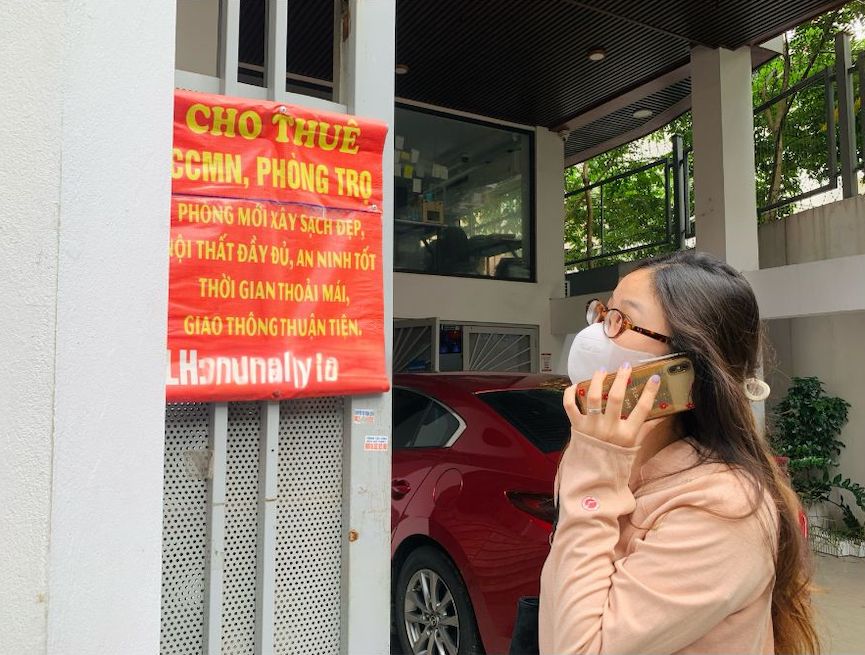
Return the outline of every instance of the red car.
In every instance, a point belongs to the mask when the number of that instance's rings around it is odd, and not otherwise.
[[[547,555],[553,514],[552,489],[558,458],[570,431],[561,396],[568,380],[550,375],[490,373],[438,374],[405,374],[395,376],[393,402],[392,554],[395,631],[403,654],[458,655],[483,652],[492,654],[508,652],[518,597],[538,594],[541,568]]]

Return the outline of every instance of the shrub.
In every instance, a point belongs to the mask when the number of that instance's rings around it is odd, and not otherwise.
[[[806,507],[825,502],[834,505],[840,510],[844,526],[843,536],[858,539],[865,539],[865,528],[846,501],[842,490],[849,492],[858,507],[865,511],[865,488],[838,473],[832,477],[831,470],[838,467],[838,459],[845,445],[837,438],[848,419],[849,403],[840,398],[827,396],[822,383],[816,376],[794,379],[787,395],[775,409],[772,444],[777,454],[789,458],[788,468],[793,486]]]

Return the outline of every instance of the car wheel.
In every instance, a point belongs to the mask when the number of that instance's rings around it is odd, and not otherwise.
[[[395,593],[395,627],[404,655],[479,655],[483,653],[474,615],[466,588],[458,571],[445,555],[433,547],[423,546],[411,552],[404,562],[397,577]]]

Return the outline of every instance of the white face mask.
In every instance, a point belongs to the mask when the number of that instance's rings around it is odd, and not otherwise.
[[[598,369],[605,369],[609,372],[616,371],[624,362],[629,362],[633,365],[643,361],[658,358],[655,354],[623,348],[604,334],[604,323],[597,323],[589,326],[576,335],[570,349],[568,359],[568,374],[573,385],[591,378]]]

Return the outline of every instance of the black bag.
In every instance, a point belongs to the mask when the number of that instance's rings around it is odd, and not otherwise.
[[[518,600],[516,619],[508,655],[539,655],[539,597],[531,597],[525,596]],[[551,546],[557,526],[559,510],[557,505],[555,513],[550,540]]]
[[[539,597],[521,597],[518,602],[515,625],[510,646],[509,655],[539,655],[539,635],[538,630],[539,608]]]

